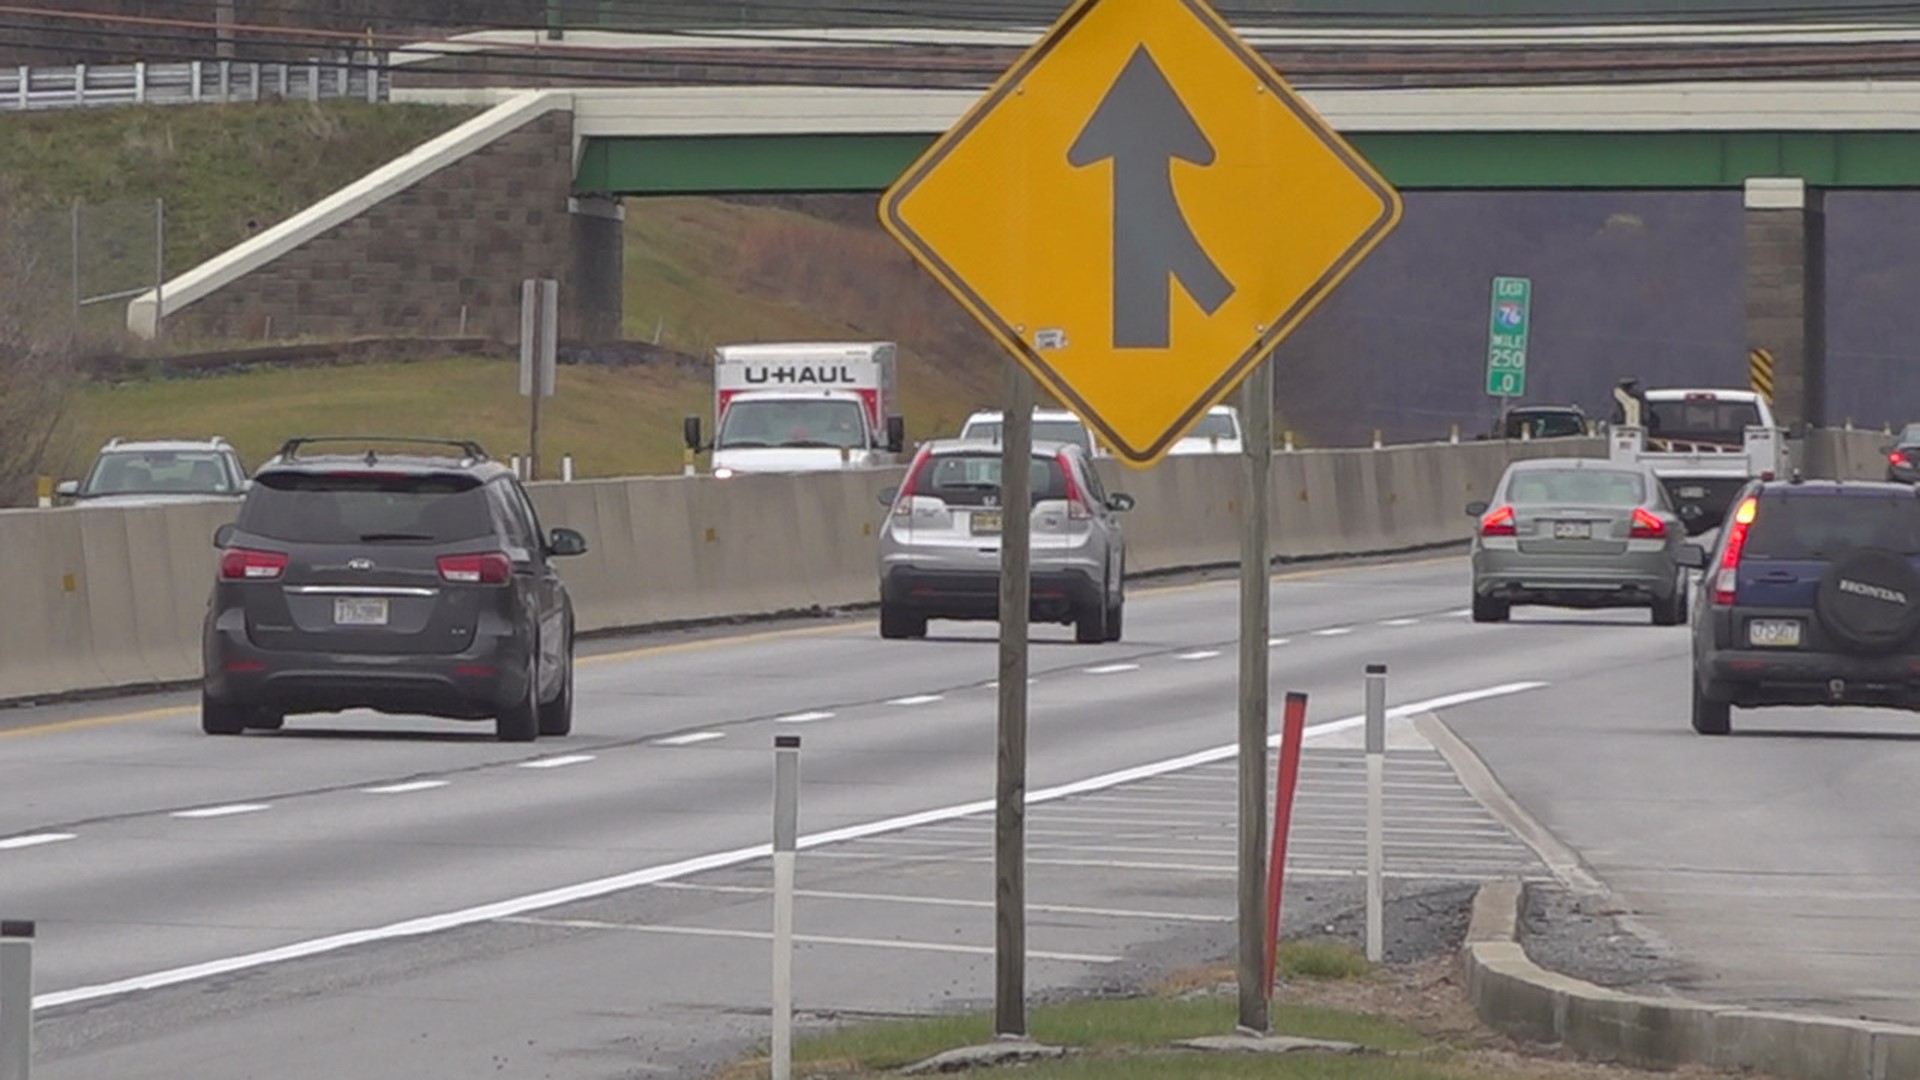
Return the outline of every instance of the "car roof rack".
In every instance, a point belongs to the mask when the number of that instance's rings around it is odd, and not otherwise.
[[[294,461],[303,447],[318,444],[343,443],[387,443],[454,448],[460,450],[465,459],[471,461],[487,461],[491,458],[478,443],[471,440],[441,439],[417,437],[370,435],[351,436],[292,437],[282,444],[278,456],[283,461]],[[367,454],[370,460],[376,456],[370,449]]]

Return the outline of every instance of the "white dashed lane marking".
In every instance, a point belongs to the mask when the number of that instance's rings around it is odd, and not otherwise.
[[[686,734],[663,738],[654,741],[654,745],[674,747],[682,747],[726,738],[724,732],[709,731]]]
[[[1116,674],[1134,671],[1139,669],[1140,665],[1136,663],[1114,663],[1085,669],[1085,674],[1096,675],[1103,675]]]
[[[518,767],[533,769],[547,769],[565,767],[588,762],[595,760],[594,755],[579,754],[577,755],[567,755],[524,762],[520,763]]]
[[[934,694],[921,694],[903,697],[891,700],[887,703],[892,706],[909,707],[934,703],[943,700],[942,695]]]
[[[423,780],[382,786],[363,789],[364,793],[382,795],[392,795],[413,793],[448,786],[449,782],[444,780]]]
[[[1323,637],[1333,637],[1344,636],[1353,633],[1353,627],[1333,627],[1314,631],[1314,636]]]
[[[815,722],[832,718],[836,714],[826,711],[810,711],[777,718],[774,722],[785,724],[798,724]]]
[[[1187,662],[1200,661],[1216,658],[1223,654],[1217,650],[1198,650],[1192,652],[1184,653],[1177,656],[1178,660]]]
[[[169,816],[185,819],[204,819],[231,816],[263,811],[270,809],[269,804],[234,804],[174,812]]]
[[[40,833],[4,839],[0,839],[0,850],[17,850],[46,845],[76,839],[75,834],[55,833]]]

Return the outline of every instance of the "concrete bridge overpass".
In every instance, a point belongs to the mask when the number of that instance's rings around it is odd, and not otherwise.
[[[517,281],[532,274],[561,278],[569,334],[586,339],[618,335],[622,198],[693,193],[876,191],[972,102],[972,91],[813,87],[627,87],[550,90],[422,89],[401,92],[407,100],[491,105],[487,112],[289,220],[132,302],[128,325],[145,336],[164,320],[209,335],[242,333],[264,321],[283,335],[407,332],[462,311],[469,326],[508,339],[515,333]],[[1745,192],[1747,345],[1769,349],[1779,361],[1779,405],[1787,417],[1823,420],[1820,315],[1823,192],[1920,186],[1920,81],[1712,82],[1596,86],[1319,89],[1306,91],[1310,103],[1404,190],[1737,190]]]

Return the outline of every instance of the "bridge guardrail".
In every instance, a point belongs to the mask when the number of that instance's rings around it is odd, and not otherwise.
[[[271,100],[359,100],[378,103],[389,99],[390,79],[385,58],[375,53],[372,60],[317,60],[306,63],[264,63],[221,60],[161,63],[0,68],[0,111],[26,111],[136,105],[174,105]]]

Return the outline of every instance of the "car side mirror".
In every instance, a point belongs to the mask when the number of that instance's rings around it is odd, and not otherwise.
[[[1489,509],[1489,503],[1482,501],[1476,501],[1468,504],[1465,508],[1465,512],[1468,516],[1477,518],[1485,515]]]
[[[1129,494],[1123,493],[1113,493],[1108,500],[1108,509],[1115,512],[1125,512],[1133,510],[1137,504],[1135,498]]]
[[[79,485],[78,481],[68,480],[59,483],[55,489],[56,494],[63,497],[73,497],[78,495],[79,491]]]
[[[1698,544],[1687,543],[1681,546],[1677,560],[1682,567],[1695,570],[1704,570],[1708,563],[1708,552]]]
[[[694,452],[698,452],[702,449],[703,441],[702,423],[698,416],[686,416],[683,421],[683,440],[687,449]]]
[[[213,543],[216,548],[225,549],[230,545],[233,535],[237,531],[235,523],[227,523],[219,526],[213,533]]]
[[[240,491],[243,493],[250,492],[254,486],[254,481],[250,478],[241,480]]]
[[[905,445],[905,437],[904,418],[896,415],[888,417],[886,421],[886,449],[891,453],[900,453]]]
[[[898,486],[889,486],[882,489],[877,496],[877,500],[881,505],[891,507],[894,502],[897,498],[900,490]]]
[[[548,543],[548,555],[555,557],[571,557],[583,555],[588,551],[588,542],[582,534],[575,530],[567,528],[556,528],[551,531]]]

